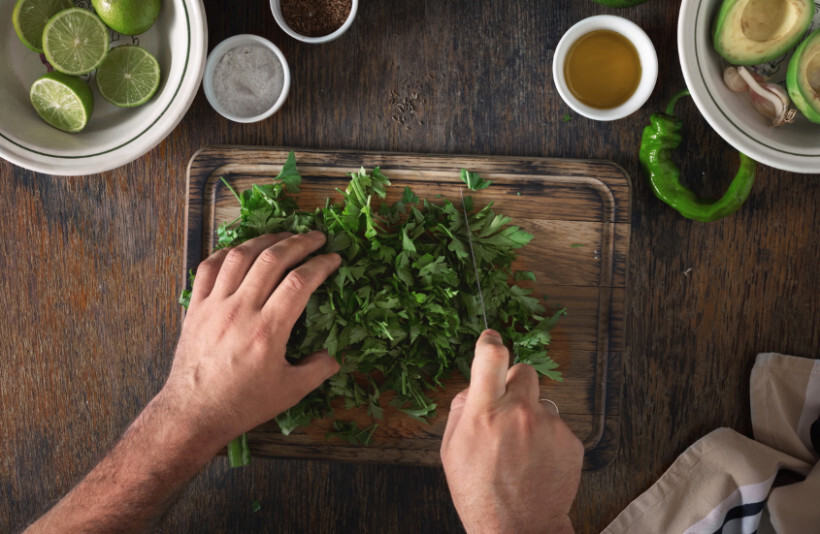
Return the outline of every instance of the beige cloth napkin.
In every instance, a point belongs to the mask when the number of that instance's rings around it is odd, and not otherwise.
[[[820,361],[772,353],[758,354],[751,376],[750,401],[754,440],[727,428],[717,429],[699,440],[683,453],[653,486],[628,505],[603,532],[608,534],[627,533],[749,533],[772,531],[782,534],[803,534],[820,533],[820,397]]]

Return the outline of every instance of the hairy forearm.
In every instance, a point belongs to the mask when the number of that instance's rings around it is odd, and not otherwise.
[[[518,534],[574,534],[574,528],[571,521],[567,515],[560,514],[552,517],[544,517],[542,521],[534,523],[526,521],[521,521],[521,514],[517,517],[499,517],[500,514],[494,514],[485,510],[486,513],[479,513],[464,517],[469,517],[471,521],[462,523],[468,534],[497,534],[501,533]]]
[[[205,436],[196,423],[176,416],[176,403],[161,393],[142,412],[107,456],[62,500],[28,529],[26,533],[55,532],[95,533],[100,532],[141,532],[150,528],[164,513],[191,477],[217,452],[214,448],[212,436]]]

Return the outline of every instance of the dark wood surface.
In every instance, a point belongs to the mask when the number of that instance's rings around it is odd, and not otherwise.
[[[477,210],[491,202],[497,213],[503,213],[535,237],[519,253],[513,269],[533,272],[537,282],[525,284],[539,297],[549,296],[544,305],[551,315],[563,307],[568,311],[551,332],[550,353],[562,372],[562,383],[542,379],[540,398],[549,398],[561,407],[561,416],[585,445],[584,468],[597,469],[609,463],[617,452],[621,400],[624,308],[630,227],[630,182],[622,168],[610,162],[544,158],[381,153],[375,152],[300,149],[294,153],[303,180],[297,197],[300,208],[307,211],[326,206],[328,197],[339,203],[349,173],[379,167],[390,179],[386,201],[398,202],[405,187],[411,187],[417,196],[434,201],[439,195],[458,203],[463,185],[458,172],[464,167],[494,182],[490,188],[468,192]],[[355,446],[339,440],[325,439],[332,430],[330,419],[323,419],[283,437],[275,421],[256,428],[248,437],[252,452],[261,456],[441,466],[440,447],[452,398],[468,384],[458,372],[444,381],[443,389],[434,393],[437,416],[428,423],[411,419],[389,405],[389,397],[381,398],[385,413],[368,447]],[[186,218],[186,265],[179,275],[183,278],[214,250],[218,225],[234,222],[241,215],[235,192],[274,182],[290,152],[284,149],[218,146],[202,148],[189,164]],[[375,423],[364,408],[345,410],[341,401],[334,408],[341,419],[354,421],[363,429]]]
[[[607,159],[623,167],[634,181],[619,452],[605,468],[584,474],[572,516],[579,532],[599,532],[627,503],[647,488],[691,442],[720,425],[749,433],[748,380],[755,353],[769,350],[816,358],[820,344],[820,231],[820,177],[761,168],[749,201],[737,215],[710,225],[685,221],[653,197],[636,157],[642,125],[683,85],[677,54],[675,33],[679,3],[656,0],[625,10],[609,10],[587,0],[493,2],[427,0],[364,2],[350,33],[327,45],[307,46],[287,38],[275,25],[266,1],[233,3],[206,1],[211,45],[239,32],[266,35],[284,50],[295,78],[286,106],[273,118],[253,125],[230,124],[210,109],[201,92],[179,127],[144,158],[103,175],[63,178],[40,175],[0,161],[0,407],[0,531],[18,530],[60,497],[93,465],[164,382],[180,327],[179,295],[184,243],[185,178],[187,161],[204,144],[233,144],[407,152]],[[460,527],[440,469],[301,460],[260,460],[244,470],[231,471],[217,458],[193,481],[162,523],[162,532],[456,532]],[[550,62],[560,35],[578,19],[600,13],[618,13],[640,24],[652,38],[660,58],[660,80],[648,104],[632,117],[608,124],[563,116],[568,112],[551,83]],[[679,107],[687,132],[678,156],[688,183],[703,195],[719,195],[734,172],[736,157],[688,102]]]

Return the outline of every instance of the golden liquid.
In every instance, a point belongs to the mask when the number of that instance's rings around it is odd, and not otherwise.
[[[621,34],[608,30],[595,30],[583,36],[570,46],[564,65],[564,75],[570,92],[580,101],[589,106],[600,109],[607,109],[616,107],[627,101],[637,88],[641,77],[641,65],[637,51],[632,43]]]

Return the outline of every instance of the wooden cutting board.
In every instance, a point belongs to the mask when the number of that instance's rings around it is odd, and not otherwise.
[[[516,268],[534,271],[538,280],[533,285],[537,295],[547,295],[545,304],[550,311],[566,306],[568,314],[555,328],[550,349],[564,376],[563,384],[542,379],[541,396],[555,401],[564,420],[586,445],[585,469],[598,469],[613,459],[618,443],[621,390],[621,359],[624,349],[624,305],[630,229],[630,180],[623,170],[611,162],[486,156],[427,155],[342,151],[296,150],[296,162],[304,180],[298,203],[303,210],[325,205],[326,197],[338,198],[335,188],[345,189],[347,173],[379,166],[393,184],[388,202],[398,197],[407,185],[420,197],[434,199],[438,194],[459,203],[460,168],[467,168],[494,182],[489,189],[470,193],[479,207],[493,200],[497,212],[507,215],[536,237],[521,252]],[[451,398],[468,385],[460,375],[454,375],[438,395],[438,417],[429,424],[412,420],[388,408],[370,446],[362,447],[324,438],[331,425],[325,419],[285,437],[273,421],[248,433],[253,454],[263,456],[435,465],[440,464],[439,449]],[[238,217],[238,203],[219,177],[223,177],[238,191],[273,180],[287,157],[288,149],[217,146],[201,149],[190,161],[188,172],[185,274],[211,253],[218,224]],[[337,410],[338,418],[371,424],[363,410],[348,412]]]

